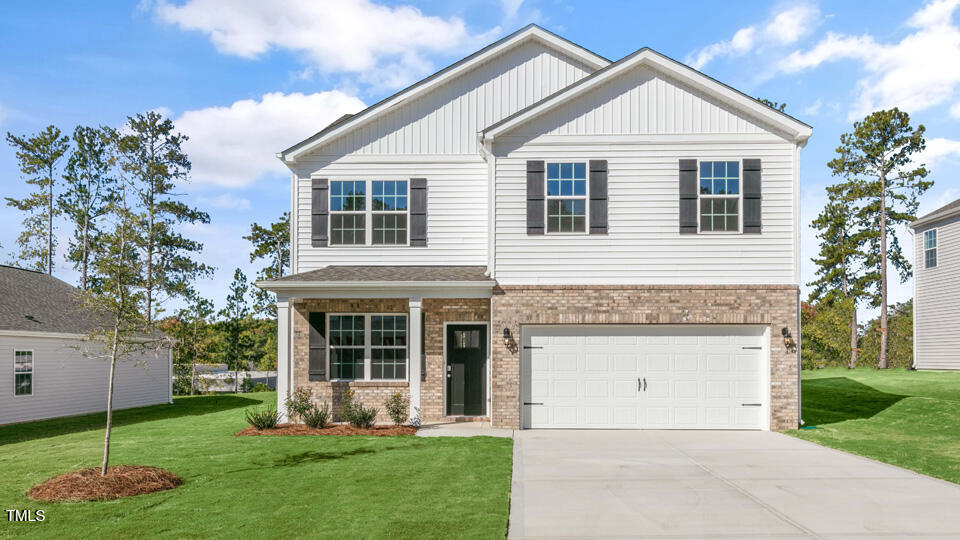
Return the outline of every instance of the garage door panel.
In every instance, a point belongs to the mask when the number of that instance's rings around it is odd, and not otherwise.
[[[758,429],[763,426],[767,407],[743,407],[743,403],[761,403],[767,391],[762,385],[767,364],[762,346],[762,327],[690,326],[686,327],[585,325],[523,327],[523,343],[544,348],[525,350],[522,374],[527,382],[520,386],[532,396],[523,400],[543,404],[525,406],[523,417],[526,427],[606,428]]]

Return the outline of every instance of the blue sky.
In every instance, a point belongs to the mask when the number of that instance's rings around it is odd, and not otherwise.
[[[0,20],[0,132],[32,133],[51,123],[68,132],[77,124],[121,125],[127,115],[148,110],[165,111],[192,140],[187,148],[194,162],[193,181],[181,190],[189,201],[211,212],[212,223],[189,231],[207,245],[201,259],[218,268],[215,278],[199,284],[200,291],[221,305],[234,267],[242,267],[251,278],[256,272],[248,260],[249,245],[242,238],[252,221],[269,222],[289,207],[289,174],[273,154],[314,132],[344,112],[355,112],[532,21],[613,60],[647,45],[749,94],[787,103],[787,112],[814,126],[814,135],[802,153],[803,279],[812,278],[816,240],[805,227],[823,205],[824,187],[833,181],[826,166],[844,131],[869,110],[898,105],[927,127],[928,151],[924,158],[937,185],[923,198],[921,214],[960,196],[960,0],[930,3],[893,1],[847,2],[679,2],[667,3],[546,0],[379,2],[368,0],[245,2],[226,0],[181,0],[174,2],[4,3]],[[19,197],[25,192],[10,147],[0,144],[0,180],[3,196]],[[13,251],[22,216],[6,206],[0,208],[0,261]],[[891,287],[894,301],[910,298],[911,283]],[[61,259],[56,274],[69,281],[75,276]],[[900,232],[907,249],[913,244],[908,234]]]

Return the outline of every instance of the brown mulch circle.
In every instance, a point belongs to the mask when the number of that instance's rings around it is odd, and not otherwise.
[[[158,468],[146,466],[122,465],[109,467],[106,476],[101,476],[99,467],[78,470],[52,478],[30,489],[27,493],[28,497],[35,500],[59,502],[104,501],[172,489],[183,484],[182,479],[173,473]]]
[[[388,436],[405,435],[415,435],[417,427],[407,426],[383,425],[370,428],[356,428],[347,424],[332,424],[322,429],[312,428],[303,424],[284,423],[270,429],[258,430],[251,426],[236,433],[237,436],[259,436],[263,435],[276,436],[321,435],[343,436],[358,435]]]

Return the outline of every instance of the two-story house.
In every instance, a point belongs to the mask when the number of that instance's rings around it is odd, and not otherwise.
[[[478,420],[509,428],[689,428],[788,429],[798,423],[799,152],[811,135],[811,127],[691,68],[646,48],[613,62],[532,24],[357,114],[346,116],[278,155],[292,172],[292,275],[258,285],[279,294],[279,402],[296,387],[310,387],[318,400],[336,404],[345,389],[353,389],[358,400],[383,410],[382,401],[396,391],[410,397],[411,417],[427,422]]]
[[[954,326],[960,318],[960,218],[960,198],[919,218],[910,225],[914,240],[914,365],[915,369],[960,370],[960,338]]]

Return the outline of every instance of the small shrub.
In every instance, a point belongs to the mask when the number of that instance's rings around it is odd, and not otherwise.
[[[321,409],[314,405],[301,416],[306,425],[312,428],[321,429],[328,425],[330,417],[330,409],[328,404],[324,403]]]
[[[370,428],[374,426],[377,414],[378,414],[378,409],[374,408],[365,408],[361,405],[357,405],[353,407],[351,418],[349,421],[350,425],[356,428]]]
[[[291,421],[302,420],[305,413],[315,406],[312,401],[312,390],[305,387],[300,387],[294,390],[292,395],[285,400],[285,405],[288,415]]]
[[[392,421],[398,426],[404,424],[408,418],[409,406],[409,399],[404,397],[398,392],[387,399],[384,403],[385,408]]]
[[[343,393],[340,402],[340,406],[338,412],[338,414],[341,420],[352,424],[352,419],[356,405],[353,403],[354,391],[349,389]]]
[[[279,423],[279,415],[277,410],[269,407],[263,409],[245,410],[246,421],[253,427],[258,430],[274,428]]]

